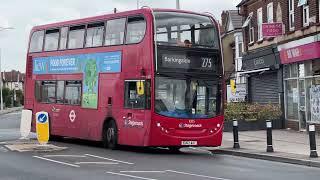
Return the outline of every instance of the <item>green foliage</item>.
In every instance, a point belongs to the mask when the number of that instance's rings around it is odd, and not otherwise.
[[[22,91],[20,90],[16,90],[16,101],[13,101],[14,95],[14,90],[10,90],[9,88],[3,88],[3,97],[4,107],[6,107],[6,108],[15,106],[15,107],[23,105],[24,101],[24,96]]]
[[[257,104],[237,103],[230,103],[226,105],[225,112],[225,116],[226,120],[231,120],[236,119],[238,120],[243,119],[248,121],[261,120],[274,120],[279,119],[282,113],[279,105],[271,104]]]

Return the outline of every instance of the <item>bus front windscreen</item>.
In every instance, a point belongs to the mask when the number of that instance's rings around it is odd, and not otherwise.
[[[169,117],[180,118],[191,118],[195,119],[204,118],[210,118],[216,116],[219,112],[220,105],[219,84],[211,80],[199,80],[187,78],[185,79],[180,79],[162,76],[156,76],[156,91],[155,110],[158,114]]]
[[[209,49],[215,48],[215,49],[219,48],[219,39],[217,33],[217,29],[212,22],[209,17],[205,16],[198,15],[185,13],[169,12],[156,12],[155,15],[156,26],[157,40],[158,45],[175,46],[180,46],[200,48],[211,48]]]

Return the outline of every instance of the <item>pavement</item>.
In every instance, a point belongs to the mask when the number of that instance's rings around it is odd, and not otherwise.
[[[310,158],[309,135],[305,132],[299,132],[291,130],[272,130],[273,142],[273,146],[274,152],[266,152],[267,145],[266,140],[266,130],[260,131],[245,131],[239,132],[239,139],[240,149],[233,149],[233,132],[224,132],[223,143],[221,147],[215,149],[211,152],[218,154],[225,154],[244,157],[282,162],[301,165],[316,167],[320,168],[320,158]],[[318,134],[316,137],[317,144],[317,150],[320,151],[320,137]]]
[[[18,107],[10,108],[2,110],[0,110],[0,115],[2,115],[14,112],[19,111],[21,111],[23,109],[23,105],[22,107]]]

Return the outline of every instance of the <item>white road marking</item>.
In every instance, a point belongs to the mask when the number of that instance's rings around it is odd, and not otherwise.
[[[77,165],[84,164],[93,164],[108,165],[115,165],[120,163],[110,162],[77,162],[74,164],[79,164]]]
[[[127,162],[113,159],[103,157],[89,154],[84,154],[87,156],[93,157],[106,160],[117,162],[126,164],[133,165],[134,163]]]
[[[119,171],[122,173],[165,173],[165,171]]]
[[[151,180],[158,180],[156,179],[147,178],[143,177],[130,175],[126,174],[119,173],[109,172],[105,172],[108,174],[116,175],[121,176],[128,177],[136,179]]]
[[[70,166],[75,167],[81,167],[79,165],[71,164],[72,163],[67,163],[63,162],[50,159],[38,156],[34,156],[32,157],[36,158],[48,161],[57,163]]]
[[[223,178],[217,177],[209,176],[197,174],[190,173],[178,171],[168,170],[165,171],[168,172],[179,174],[183,174],[186,175],[199,177],[211,179],[222,180],[232,180],[230,179]]]
[[[42,157],[75,157],[84,158],[88,156],[80,155],[46,155]]]

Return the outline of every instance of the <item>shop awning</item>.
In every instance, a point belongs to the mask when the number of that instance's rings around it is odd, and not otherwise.
[[[307,0],[299,0],[298,5],[298,7],[305,5],[307,5]]]
[[[251,12],[248,16],[242,27],[243,28],[247,27],[249,24],[253,15],[253,12]]]

